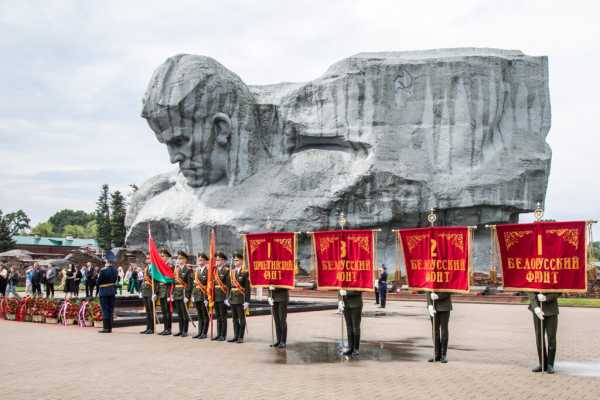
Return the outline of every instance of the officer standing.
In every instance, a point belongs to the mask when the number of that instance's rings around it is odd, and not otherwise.
[[[150,273],[150,267],[151,261],[149,255],[146,259],[146,265],[143,277],[143,281],[140,292],[140,296],[143,300],[146,316],[146,330],[140,332],[140,334],[153,334],[155,327],[154,305],[153,298],[153,279]],[[154,281],[156,287],[158,282]]]
[[[182,251],[178,251],[177,264],[174,271],[175,285],[174,283],[173,296],[174,306],[179,318],[179,332],[173,336],[187,337],[190,319],[188,310],[187,309],[187,304],[191,296],[192,286],[192,269],[188,265],[188,255]]]
[[[387,271],[385,265],[382,264],[382,266],[380,270],[380,274],[378,280],[378,288],[380,304],[380,308],[385,308],[386,304],[387,288],[387,280],[388,276]]]
[[[443,293],[427,292],[426,295],[428,307],[428,310],[434,333],[434,344],[435,356],[429,359],[428,362],[436,362],[447,363],[447,351],[449,336],[449,332],[448,327],[450,312],[452,309],[451,293]]]
[[[229,294],[228,300],[231,307],[234,332],[234,337],[227,342],[232,342],[243,343],[246,324],[245,311],[249,309],[250,295],[250,285],[248,272],[242,269],[243,257],[239,252],[234,255],[234,265],[229,274],[228,280]]]
[[[209,324],[208,303],[208,294],[207,290],[208,274],[208,270],[207,266],[209,259],[207,255],[203,253],[197,255],[197,263],[198,265],[194,274],[194,287],[192,291],[192,298],[198,314],[198,334],[192,337],[198,339],[203,339],[207,338]]]
[[[172,283],[166,283],[160,282],[158,286],[158,297],[160,300],[160,304],[164,327],[163,331],[158,334],[160,335],[171,335],[172,313],[172,293],[173,287]],[[161,257],[170,268],[169,260],[171,256],[170,252],[163,248],[160,252]],[[156,293],[153,297],[153,301],[157,300],[156,299]]]
[[[118,277],[117,269],[113,266],[111,261],[107,259],[105,262],[105,267],[102,268],[96,280],[96,284],[99,288],[99,298],[103,316],[103,329],[98,332],[100,333],[112,333],[113,314],[115,302],[116,291],[115,287]]]
[[[340,290],[341,299],[338,304],[338,309],[343,312],[346,323],[348,342],[348,350],[343,353],[344,356],[350,356],[355,359],[359,357],[359,353],[361,329],[360,329],[363,304],[362,291]]]
[[[216,270],[213,275],[214,287],[215,317],[217,321],[217,335],[211,340],[225,341],[227,333],[227,306],[229,306],[227,280],[228,282],[229,269],[226,264],[227,257],[224,253],[220,252],[216,254]]]
[[[537,367],[531,370],[534,372],[546,372],[550,374],[554,374],[554,363],[556,355],[556,339],[559,309],[558,302],[559,293],[549,293],[545,294],[539,293],[528,293],[530,303],[528,308],[532,312],[536,338],[536,343],[539,363]],[[545,342],[547,336],[547,347]]]
[[[276,336],[277,340],[276,343],[270,345],[271,347],[284,348],[286,347],[287,335],[287,308],[289,301],[289,290],[286,288],[277,288],[270,286],[269,288],[270,292],[270,296],[267,300],[272,308],[272,312],[275,324]]]

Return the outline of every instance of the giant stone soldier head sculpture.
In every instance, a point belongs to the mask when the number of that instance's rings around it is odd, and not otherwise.
[[[156,240],[191,251],[206,250],[209,228],[216,225],[220,245],[228,251],[239,248],[238,232],[260,230],[270,215],[276,229],[311,230],[333,227],[339,212],[344,211],[351,227],[381,227],[380,247],[385,253],[379,258],[387,264],[397,265],[392,228],[425,225],[428,208],[439,209],[438,224],[479,224],[516,221],[519,213],[529,211],[545,197],[551,154],[545,139],[550,127],[550,106],[546,57],[529,57],[518,51],[490,49],[450,49],[409,52],[362,53],[335,63],[322,76],[310,82],[247,86],[239,77],[214,60],[205,56],[179,55],[167,59],[154,73],[144,97],[143,114],[159,142],[166,144],[171,162],[178,165],[177,170],[149,179],[132,198],[127,216],[129,246],[144,246],[147,223],[151,223]],[[485,245],[476,255],[476,268],[487,268]],[[475,240],[486,240],[484,231]],[[301,247],[301,255],[309,251]]]

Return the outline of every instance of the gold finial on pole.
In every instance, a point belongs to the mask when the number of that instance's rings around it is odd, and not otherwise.
[[[427,218],[428,221],[432,227],[434,226],[437,219],[437,217],[435,213],[435,208],[432,207],[429,211]]]
[[[535,211],[534,209],[534,214],[536,221],[536,222],[540,222],[542,219],[544,215],[544,210],[542,207],[540,202],[537,202],[536,207]]]
[[[273,225],[272,220],[270,214],[267,218],[265,225],[265,227],[267,231],[271,231],[273,227]]]
[[[344,230],[346,223],[347,225],[347,220],[344,212],[342,211],[341,211],[338,218],[338,223],[343,231],[343,228]]]

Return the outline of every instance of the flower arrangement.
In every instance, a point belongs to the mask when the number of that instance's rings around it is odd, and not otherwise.
[[[44,304],[43,309],[43,316],[45,317],[46,323],[58,323],[59,307],[60,309],[58,301],[51,299],[47,299]]]
[[[45,306],[47,301],[50,301],[40,297],[36,297],[38,298],[34,298],[32,307],[31,308],[32,318],[33,322],[44,322],[45,318],[44,313]]]
[[[9,320],[16,320],[16,317],[17,311],[19,307],[19,300],[15,298],[5,298],[5,311],[6,319]]]
[[[92,316],[94,321],[101,321],[103,320],[102,311],[99,303],[97,302],[92,302]]]
[[[93,311],[93,303],[89,301],[83,301],[80,306],[78,316],[78,322],[79,326],[84,327],[89,327],[94,326]]]
[[[16,321],[32,321],[32,317],[33,297],[27,296],[22,299],[19,302],[16,315]]]

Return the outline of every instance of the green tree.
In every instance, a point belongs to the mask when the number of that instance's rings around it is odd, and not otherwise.
[[[97,225],[96,220],[94,220],[85,225],[85,237],[88,238],[96,238],[97,236]]]
[[[125,200],[123,196],[119,191],[115,191],[115,192],[111,194],[111,207],[112,211],[111,224],[111,232],[113,243],[115,247],[124,247],[126,230],[125,227],[125,217],[126,211]]]
[[[45,237],[49,237],[56,236],[56,232],[54,232],[54,227],[51,223],[47,222],[44,222],[37,225],[31,230],[31,234]]]
[[[30,219],[24,211],[20,209],[15,212],[6,214],[3,218],[12,236],[30,229]],[[0,209],[0,218],[2,213]]]
[[[101,193],[97,202],[96,212],[97,238],[99,247],[105,250],[110,250],[112,246],[112,233],[110,213],[109,202],[109,188],[107,184],[104,184],[101,189]]]
[[[84,226],[78,225],[67,225],[64,227],[63,234],[65,236],[71,236],[75,238],[82,238],[86,237],[86,229]]]
[[[10,227],[8,218],[2,215],[2,211],[0,209],[0,253],[15,248],[16,244],[12,237],[13,235],[11,231],[11,227]]]
[[[86,226],[90,221],[94,220],[96,216],[92,213],[88,213],[82,210],[63,209],[57,212],[48,219],[48,222],[54,226],[55,232],[61,235],[65,235],[64,230],[65,226],[70,225]]]

